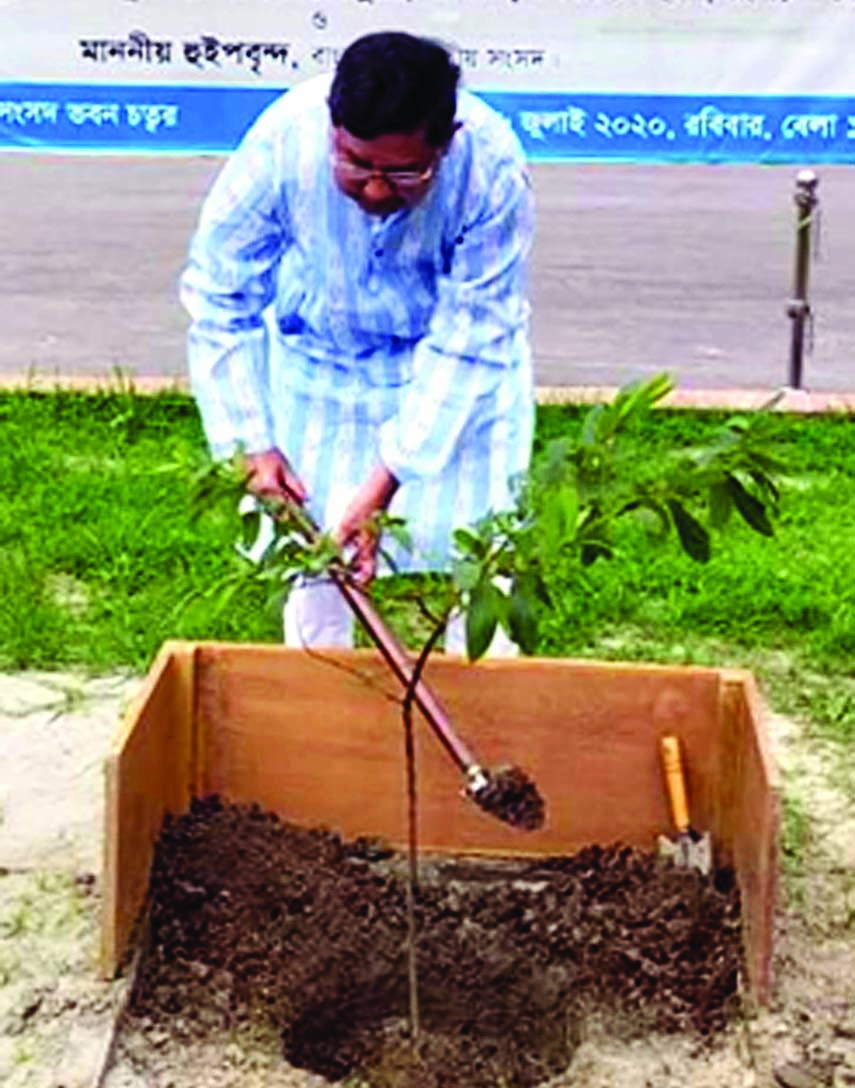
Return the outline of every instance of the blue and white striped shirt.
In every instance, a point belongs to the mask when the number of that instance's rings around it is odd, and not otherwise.
[[[181,284],[182,299],[191,316],[189,363],[192,383],[213,455],[226,457],[240,444],[249,453],[280,447],[306,484],[315,514],[329,525],[379,458],[402,484],[392,508],[422,523],[422,561],[440,559],[447,552],[449,531],[509,502],[510,480],[528,466],[533,411],[525,272],[532,231],[532,197],[521,147],[506,121],[471,94],[459,92],[457,119],[462,124],[438,164],[426,196],[415,206],[382,218],[370,215],[335,185],[330,160],[329,77],[320,77],[289,91],[264,112],[225,166],[206,201]]]

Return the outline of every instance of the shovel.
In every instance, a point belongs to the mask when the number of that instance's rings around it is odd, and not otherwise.
[[[328,575],[343,597],[356,618],[402,685],[409,691],[412,686],[413,698],[436,736],[465,777],[465,793],[485,811],[511,825],[526,830],[536,830],[544,824],[545,805],[534,784],[519,767],[507,767],[491,771],[479,763],[453,728],[446,712],[437,698],[421,678],[412,685],[414,667],[407,653],[383,622],[366,593],[354,584],[345,565],[341,563],[329,567]],[[247,558],[260,563],[276,537],[272,517],[263,513],[259,525],[258,536],[251,548],[239,546],[238,550]],[[320,531],[302,506],[292,506],[303,537],[310,543],[318,539]],[[259,508],[254,496],[245,496],[239,508],[241,514],[257,513]]]
[[[699,833],[690,826],[689,812],[680,743],[676,736],[666,735],[661,738],[660,749],[664,776],[673,820],[677,834],[676,842],[662,835],[658,839],[660,855],[672,859],[678,867],[696,869],[705,874],[710,872],[712,864],[712,853],[709,833]]]

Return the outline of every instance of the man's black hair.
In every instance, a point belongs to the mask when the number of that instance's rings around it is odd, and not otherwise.
[[[426,141],[433,147],[441,147],[451,139],[456,108],[456,91],[460,71],[442,46],[432,41],[400,32],[380,32],[363,36],[348,46],[338,62],[329,98],[331,121],[359,139],[370,140],[382,135],[411,133],[424,129]]]

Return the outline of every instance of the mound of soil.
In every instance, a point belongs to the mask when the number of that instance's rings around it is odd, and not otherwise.
[[[641,1025],[661,1030],[712,1033],[725,1026],[734,1003],[741,958],[739,903],[733,881],[676,869],[645,852],[619,847],[586,849],[571,857],[525,862],[427,861],[417,893],[418,968],[422,1031],[415,1051],[407,1035],[406,888],[403,859],[373,842],[345,842],[328,831],[296,828],[257,808],[235,807],[212,798],[195,802],[186,817],[166,820],[152,870],[149,931],[130,1006],[131,1018],[180,1035],[200,1035],[254,1022],[277,1026],[287,1061],[335,1080],[357,1070],[369,1085],[474,1088],[505,1083],[528,1088],[566,1067],[574,1052],[576,1019],[593,1004],[627,1012]]]

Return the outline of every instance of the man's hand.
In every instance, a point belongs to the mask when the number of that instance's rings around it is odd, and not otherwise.
[[[348,506],[337,529],[332,534],[339,546],[351,545],[356,549],[351,568],[358,584],[364,585],[372,580],[376,572],[376,561],[379,538],[371,523],[375,514],[387,508],[398,487],[398,482],[383,464],[376,467]]]
[[[308,495],[299,479],[292,470],[287,460],[279,450],[274,448],[260,453],[245,455],[244,461],[248,474],[247,485],[250,491],[262,498],[273,500],[286,500],[302,504]]]

